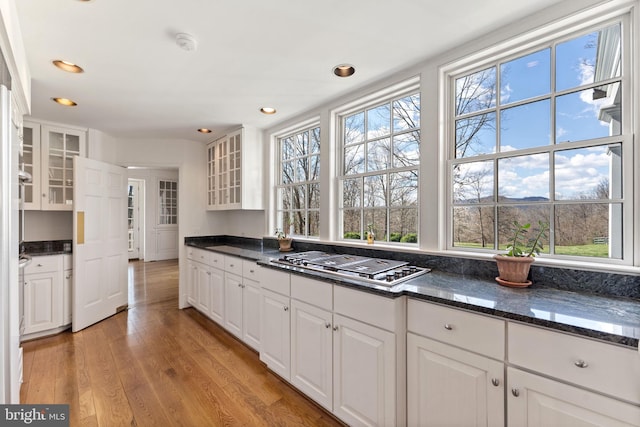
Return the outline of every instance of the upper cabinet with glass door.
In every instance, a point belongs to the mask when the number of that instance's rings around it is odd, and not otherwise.
[[[207,206],[209,210],[258,209],[263,209],[262,192],[262,149],[261,138],[255,129],[244,127],[210,143],[207,147]]]
[[[34,150],[33,155],[33,184],[31,194],[27,190],[25,196],[32,198],[25,203],[25,209],[60,210],[73,210],[73,156],[86,156],[86,132],[82,130],[45,125],[37,127],[25,123],[24,131],[25,137],[24,147],[27,147],[28,126],[31,126],[32,141],[36,141],[39,129],[40,146],[39,159]],[[35,179],[39,172],[40,179]],[[39,160],[40,167],[36,167]]]
[[[40,128],[40,124],[24,121],[22,131],[21,154],[19,160],[19,169],[29,173],[32,178],[31,182],[25,182],[24,185],[22,195],[23,208],[27,210],[39,210],[41,206],[41,157]]]

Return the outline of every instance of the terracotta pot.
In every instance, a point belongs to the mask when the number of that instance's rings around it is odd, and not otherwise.
[[[499,278],[505,281],[517,283],[526,283],[531,264],[534,262],[535,258],[531,257],[513,257],[497,254],[493,256],[496,261],[499,273]]]
[[[292,238],[281,238],[283,239],[278,239],[279,246],[279,250],[284,252],[286,251],[290,251],[293,249],[291,248],[292,242]]]

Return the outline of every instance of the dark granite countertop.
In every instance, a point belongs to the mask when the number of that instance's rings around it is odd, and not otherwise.
[[[512,320],[540,326],[637,349],[640,337],[640,301],[629,298],[619,298],[580,293],[534,285],[526,289],[509,288],[498,285],[495,281],[465,275],[442,272],[436,270],[393,287],[380,286],[334,276],[269,262],[280,255],[277,249],[265,248],[261,245],[212,242],[204,240],[186,242],[187,245],[257,261],[265,267],[286,270],[293,274],[312,276],[317,279],[392,298],[404,295],[409,297],[460,308]]]

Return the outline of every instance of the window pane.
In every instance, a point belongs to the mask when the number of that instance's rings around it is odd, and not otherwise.
[[[617,83],[572,93],[556,98],[556,143],[585,140],[621,134],[620,85]]]
[[[377,207],[386,206],[386,195],[385,191],[386,187],[386,175],[376,175],[372,176],[368,176],[364,178],[364,207]]]
[[[370,141],[367,145],[367,171],[374,171],[385,170],[391,167],[390,142],[389,138],[384,138],[386,139]]]
[[[453,210],[453,245],[457,247],[485,248],[494,249],[494,209],[491,207],[484,207],[478,206],[476,207],[455,207]]]
[[[320,206],[320,187],[318,183],[312,183],[314,184],[309,184],[309,193],[308,191],[309,198],[309,202],[308,207],[311,209],[316,208],[314,209],[318,209]]]
[[[359,144],[359,145],[347,147],[344,151],[345,155],[345,159],[344,172],[345,175],[363,173],[364,171],[364,144]]]
[[[416,131],[393,137],[393,149],[394,153],[393,158],[393,164],[392,166],[396,168],[410,166],[417,166],[419,163],[419,158],[420,154],[419,150],[420,146],[419,136],[419,132]]]
[[[549,196],[549,153],[512,157],[498,160],[498,191],[499,201],[520,201],[537,199],[538,200],[548,200]]]
[[[500,69],[501,85],[500,99],[502,105],[550,93],[550,49],[545,49],[502,64]]]
[[[420,127],[420,94],[414,94],[395,101],[393,103],[393,128],[394,132],[398,132],[409,129],[416,129]]]
[[[600,81],[614,77],[620,76],[621,57],[620,34],[620,25],[616,24],[609,27],[576,38],[560,44],[556,48],[556,90],[561,91],[582,85]]]
[[[500,118],[501,119],[500,126],[501,135],[500,140],[500,152],[550,145],[551,123],[550,101],[548,99],[540,101],[526,104],[515,107],[502,110]]]
[[[368,209],[364,211],[364,218],[365,231],[369,231],[369,224],[373,225],[373,230],[375,234],[375,240],[382,241],[387,241],[387,209]]]
[[[390,134],[391,124],[391,113],[389,104],[384,104],[367,111],[367,139],[382,137]]]
[[[612,193],[616,198],[621,196],[622,169],[621,164],[621,144],[614,144],[610,146],[599,146],[580,149],[563,150],[555,152],[555,199],[562,200],[609,199]]]
[[[317,211],[309,211],[308,215],[309,217],[309,225],[308,236],[312,236],[317,237],[319,236],[319,212]]]
[[[494,67],[479,72],[456,79],[456,88],[455,112],[456,116],[495,107],[496,103],[496,68]]]
[[[549,205],[526,205],[502,207],[498,207],[498,235],[499,249],[504,251],[511,242],[514,236],[513,226],[514,220],[521,224],[531,224],[531,228],[527,232],[523,240],[526,245],[530,244],[529,240],[535,237],[539,228],[538,225],[540,221],[548,224],[550,216]],[[543,248],[540,253],[549,253],[549,242],[548,237],[541,240]],[[549,236],[550,232],[545,234]]]
[[[290,184],[294,182],[294,162],[296,161],[289,161],[285,162],[282,162],[282,183],[285,184]]]
[[[306,185],[301,185],[297,186],[290,187],[292,188],[292,209],[302,209],[305,207],[306,189]]]
[[[615,220],[619,226],[610,229],[620,231],[622,222],[621,209],[621,204],[595,203],[557,205],[555,212],[555,253],[565,255],[611,258],[622,258],[622,243],[621,234],[617,233],[613,236],[609,236],[610,224],[610,218]]]
[[[417,243],[417,228],[418,220],[417,209],[413,208],[406,209],[390,209],[390,228],[389,241],[407,243]]]
[[[390,201],[389,206],[417,206],[418,200],[418,176],[417,171],[410,171],[393,174],[390,174]]]
[[[298,157],[307,155],[309,151],[309,137],[307,131],[296,135],[295,146],[295,151],[294,155]]]
[[[454,203],[489,203],[493,201],[494,189],[494,167],[492,161],[484,161],[454,165],[453,170],[453,195]]]
[[[362,179],[347,179],[343,181],[343,208],[362,207],[361,197],[362,191]]]
[[[314,155],[309,157],[310,166],[309,173],[309,178],[307,178],[311,181],[314,181],[319,179],[320,165],[320,156],[318,155]]]
[[[356,114],[346,117],[345,122],[345,133],[344,144],[347,145],[364,141],[364,111]]]
[[[307,181],[309,178],[309,160],[306,156],[297,160],[296,165],[297,168],[296,173],[296,182]]]
[[[496,113],[485,113],[456,121],[456,158],[463,158],[477,155],[495,153],[496,151]]]
[[[294,155],[294,141],[292,137],[287,137],[289,138],[284,138],[282,141],[282,159],[285,160],[291,159]]]
[[[361,225],[361,221],[360,210],[343,210],[343,238],[348,239],[356,239],[358,240],[362,239],[361,231],[362,229]]]

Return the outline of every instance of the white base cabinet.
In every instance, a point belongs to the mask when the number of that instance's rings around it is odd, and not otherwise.
[[[262,288],[261,316],[261,333],[260,360],[266,364],[271,370],[286,380],[290,381],[291,366],[290,359],[291,344],[290,331],[290,297]]]
[[[576,387],[536,375],[524,372],[513,368],[509,368],[507,374],[509,384],[507,397],[508,401],[508,426],[527,427],[591,427],[595,426],[620,427],[640,426],[640,407]]]
[[[436,427],[442,426],[489,427],[504,427],[504,390],[503,379],[504,363],[411,333],[409,332],[407,342],[407,362],[408,412],[407,417],[409,426]]]

